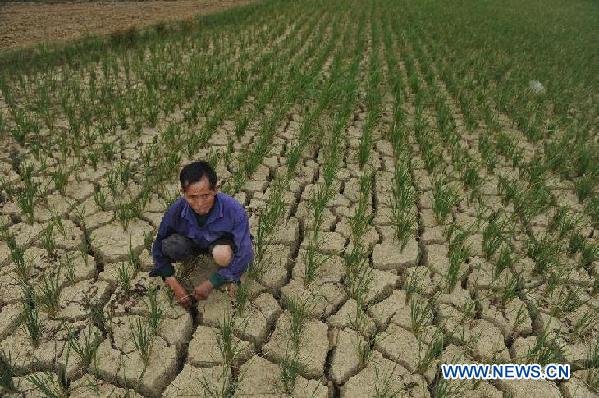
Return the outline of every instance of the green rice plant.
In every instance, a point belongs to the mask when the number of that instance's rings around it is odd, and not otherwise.
[[[419,337],[424,327],[429,326],[432,322],[433,309],[435,304],[435,300],[424,299],[418,296],[412,296],[410,303],[410,318],[412,327],[412,331],[416,337]]]
[[[514,272],[509,274],[510,275],[505,286],[503,286],[503,290],[500,298],[501,302],[504,306],[508,303],[513,299],[517,297],[521,289],[523,284],[521,274],[522,273]]]
[[[38,306],[35,295],[31,286],[24,284],[22,285],[23,295],[22,303],[23,307],[23,317],[24,325],[29,335],[34,346],[38,345],[40,341],[42,330],[41,320],[39,319]]]
[[[94,201],[97,206],[103,211],[106,211],[107,208],[106,203],[106,199],[107,200],[106,196],[100,187],[96,185],[95,187],[94,194]]]
[[[534,270],[537,275],[546,275],[548,271],[556,269],[560,267],[560,260],[562,252],[560,245],[548,234],[546,234],[540,239],[538,239],[534,236],[529,237],[527,244],[527,255],[535,261]]]
[[[461,266],[470,255],[470,249],[466,244],[466,240],[468,236],[468,232],[452,225],[449,229],[449,235],[450,239],[449,248],[449,265],[447,277],[448,287],[450,292],[455,288],[460,272]]]
[[[593,326],[599,322],[599,316],[593,309],[588,310],[576,320],[572,327],[572,331],[573,335],[580,339],[581,339],[593,333]]]
[[[366,215],[370,205],[372,174],[365,172],[360,178],[360,197],[358,201],[354,215],[350,219],[350,224],[352,232],[352,236],[353,240],[359,240],[367,231],[369,226],[375,214]]]
[[[511,235],[510,224],[502,215],[500,211],[494,211],[488,218],[487,224],[483,230],[483,235],[482,248],[486,259],[490,259],[501,247],[506,245],[507,237]]]
[[[53,374],[45,373],[38,373],[31,375],[27,376],[27,381],[34,385],[39,392],[45,397],[50,398],[67,398],[69,395],[67,387],[60,382],[60,380],[56,379]]]
[[[403,250],[411,237],[413,237],[413,232],[416,226],[417,220],[416,214],[413,210],[416,198],[416,192],[412,182],[408,164],[409,161],[397,161],[395,169],[393,183],[392,222],[395,228],[395,235],[400,243],[400,249]]]
[[[588,370],[586,381],[590,388],[594,391],[598,391],[599,389],[599,370],[599,339],[595,335],[595,339],[589,344],[589,348],[585,362],[585,366]]]
[[[309,305],[307,301],[301,301],[298,299],[292,297],[286,298],[286,306],[290,313],[290,335],[293,346],[296,351],[299,347],[302,333],[305,322],[307,320],[309,313]]]
[[[117,169],[121,184],[123,187],[127,187],[132,175],[132,167],[130,162],[129,161],[125,162],[121,161]]]
[[[492,144],[488,135],[483,133],[484,134],[480,134],[478,144],[478,150],[486,167],[489,172],[493,172],[494,171],[498,161],[497,156],[494,145]]]
[[[40,291],[37,295],[36,300],[40,307],[46,311],[50,317],[54,316],[59,309],[59,305],[61,289],[60,276],[60,267],[57,271],[49,275],[43,274],[40,285]]]
[[[234,340],[234,332],[236,319],[232,317],[228,310],[226,310],[219,324],[219,329],[217,335],[217,341],[220,352],[223,359],[223,365],[226,367],[231,367],[235,365],[241,353],[242,347]]]
[[[10,255],[11,259],[15,266],[15,271],[20,281],[28,281],[31,273],[32,266],[31,262],[26,260],[24,254],[25,250],[17,245],[15,236],[6,229],[2,231],[1,237],[3,241],[5,241],[10,251]]]
[[[360,365],[366,365],[372,357],[373,352],[373,348],[376,344],[376,340],[380,338],[380,335],[372,334],[366,339],[362,340],[358,340],[355,348],[358,355]]]
[[[581,253],[580,263],[581,267],[586,268],[590,266],[599,259],[599,245],[589,242],[585,242],[583,247]]]
[[[0,354],[0,388],[1,388],[8,392],[16,392],[16,388],[12,379],[15,375],[14,365],[10,351],[9,350],[7,355],[3,350]]]
[[[220,374],[217,378],[219,385],[215,385],[213,380],[211,380],[204,375],[200,378],[196,379],[199,385],[197,392],[193,391],[192,396],[200,396],[214,398],[234,397],[235,383],[232,372],[230,367],[223,366]]]
[[[368,256],[365,250],[359,242],[354,242],[352,250],[344,255],[344,258],[346,270],[346,276],[344,280],[344,284],[349,296],[359,302],[365,297],[368,292],[370,284],[372,280],[372,270],[368,265]]]
[[[433,188],[433,211],[437,220],[440,224],[444,224],[453,207],[457,204],[458,198],[456,194],[447,184],[443,179],[438,179],[434,181]]]
[[[141,217],[143,210],[140,201],[134,198],[131,202],[122,203],[118,205],[115,210],[115,215],[116,219],[120,222],[124,230],[127,230],[129,223],[137,218]]]
[[[56,258],[56,246],[54,237],[53,233],[54,229],[54,223],[50,222],[44,230],[42,234],[41,241],[42,245],[50,258]]]
[[[597,184],[597,176],[592,174],[587,174],[575,180],[575,190],[577,195],[580,202],[584,202],[587,199],[593,195],[593,192]]]
[[[137,271],[141,268],[141,263],[138,255],[136,254],[132,244],[132,238],[130,234],[129,239],[129,244],[127,256],[128,260],[128,263],[131,268]]]
[[[234,133],[237,140],[240,140],[243,135],[244,135],[246,130],[249,123],[249,117],[247,116],[243,116],[236,121]]]
[[[317,189],[315,189],[311,196],[309,200],[311,206],[313,210],[313,222],[312,229],[318,230],[322,224],[324,215],[324,211],[328,202],[333,194],[330,189],[323,185],[319,185]]]
[[[144,364],[144,367],[148,365],[152,344],[152,334],[147,328],[142,319],[138,317],[135,321],[135,325],[130,325],[130,337]]]
[[[318,235],[318,230],[312,231],[312,236],[309,240],[304,259],[304,286],[307,287],[314,281],[319,271],[322,267],[329,257],[318,252],[317,249],[319,246]]]
[[[78,355],[81,362],[84,367],[88,366],[93,363],[96,365],[96,355],[101,339],[102,335],[89,324],[88,324],[86,329],[78,331],[70,327],[68,331],[68,346]]]
[[[546,365],[550,363],[566,363],[562,348],[559,342],[560,337],[558,332],[552,335],[549,332],[548,328],[546,327],[539,333],[535,342],[534,346],[530,347],[526,355],[526,360],[530,363],[537,363],[542,365]]]
[[[419,373],[425,372],[430,366],[434,359],[440,356],[443,351],[444,345],[444,337],[442,332],[436,329],[432,338],[430,344],[424,353],[424,355],[420,357],[417,367]],[[422,352],[422,342],[419,338],[418,342],[419,346],[419,357]]]
[[[55,189],[64,195],[65,193],[65,188],[68,181],[68,174],[63,171],[60,167],[51,173],[51,177],[55,187]]]
[[[505,269],[509,269],[513,264],[514,260],[513,260],[511,247],[506,245],[507,246],[502,246],[500,253],[494,266],[493,273],[493,278],[496,279]]]
[[[119,187],[119,172],[116,168],[106,174],[107,180],[107,184],[113,198],[116,198],[120,196]]]
[[[112,162],[115,158],[115,147],[114,143],[110,142],[106,142],[102,143],[101,148],[102,154],[106,162]]]
[[[356,310],[353,316],[349,320],[350,325],[353,330],[355,330],[364,335],[368,335],[369,318],[365,308],[364,297],[359,297],[360,301],[356,301]]]
[[[444,379],[439,377],[436,382],[434,386],[432,391],[434,397],[441,398],[451,398],[464,396],[464,389],[461,384],[453,383],[449,380]]]
[[[16,198],[17,204],[25,216],[28,223],[32,224],[34,220],[34,209],[35,201],[38,191],[37,184],[33,180],[33,165],[22,165],[20,174],[24,184],[24,189],[16,192]]]
[[[375,389],[373,398],[395,398],[401,396],[401,389],[394,390],[391,383],[394,377],[392,372],[385,374],[381,374],[378,366],[375,366],[375,384],[374,382]]]
[[[264,260],[264,256],[269,243],[272,241],[272,234],[277,224],[284,214],[285,208],[285,203],[282,195],[286,182],[282,180],[276,180],[272,187],[268,200],[264,209],[259,212],[257,232],[254,244],[255,248],[255,258],[254,263],[259,264]]]
[[[163,319],[163,311],[158,302],[158,291],[156,287],[151,287],[147,292],[147,296],[148,300],[147,305],[149,310],[148,319],[148,324],[150,328],[152,335],[156,335],[161,324]]]
[[[250,298],[249,286],[247,282],[244,281],[238,285],[237,289],[235,293],[235,315],[243,315],[244,313]]]
[[[122,291],[126,293],[131,290],[131,282],[132,276],[130,272],[129,267],[122,261],[117,269],[118,284]]]
[[[589,215],[592,224],[594,228],[599,228],[599,197],[597,196],[592,196],[587,202],[585,206],[585,213]]]
[[[297,358],[286,355],[281,362],[280,365],[281,372],[280,373],[280,380],[282,384],[283,391],[288,394],[292,394],[295,389],[296,381],[301,369],[301,364]]]

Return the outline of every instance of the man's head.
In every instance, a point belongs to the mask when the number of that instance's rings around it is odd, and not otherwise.
[[[218,191],[217,178],[216,173],[210,165],[203,161],[197,161],[189,164],[183,167],[180,174],[181,192],[184,197],[190,206],[197,214],[202,215],[207,214],[213,206],[215,200],[215,196]]]

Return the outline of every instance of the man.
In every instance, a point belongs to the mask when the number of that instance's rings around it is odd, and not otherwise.
[[[155,266],[150,272],[149,276],[161,276],[163,280],[173,291],[178,301],[183,307],[188,308],[192,302],[192,295],[198,300],[205,300],[214,289],[228,283],[228,293],[233,296],[241,275],[247,268],[253,258],[252,237],[250,233],[248,217],[242,205],[229,195],[218,191],[217,178],[216,173],[208,163],[200,161],[188,164],[181,170],[180,179],[182,196],[169,207],[162,220],[152,250]],[[220,269],[194,288],[193,294],[189,294],[174,276],[174,269],[171,263],[198,254],[210,254]]]

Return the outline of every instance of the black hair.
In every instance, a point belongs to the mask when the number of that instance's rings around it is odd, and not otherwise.
[[[184,190],[190,185],[200,181],[202,178],[207,177],[209,182],[210,188],[213,190],[216,186],[217,180],[217,176],[215,170],[207,162],[203,161],[197,161],[188,164],[184,166],[180,173],[180,178],[181,188]]]

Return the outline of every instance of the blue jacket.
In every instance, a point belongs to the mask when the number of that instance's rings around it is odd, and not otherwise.
[[[203,227],[199,226],[194,212],[185,199],[181,197],[171,205],[164,215],[159,228],[157,236],[153,243],[152,252],[155,265],[148,275],[168,277],[174,274],[174,268],[162,252],[162,241],[173,233],[177,233],[192,239],[201,249],[207,248],[210,243],[223,236],[232,237],[235,245],[235,251],[233,259],[227,267],[220,267],[217,274],[227,281],[239,282],[240,277],[252,261],[253,257],[252,237],[250,233],[248,216],[244,208],[236,199],[222,192],[217,192],[214,205]]]

